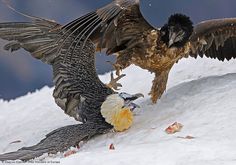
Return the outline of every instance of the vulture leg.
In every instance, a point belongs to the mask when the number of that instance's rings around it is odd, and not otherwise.
[[[114,78],[113,72],[111,72],[111,79],[109,83],[110,84],[107,84],[108,87],[114,89],[115,90],[119,90],[119,87],[122,87],[122,84],[118,83],[119,80],[125,76],[125,74],[119,75],[118,77]]]
[[[154,78],[151,90],[152,91],[148,94],[151,95],[151,99],[153,103],[157,103],[157,100],[161,98],[162,95],[166,89],[167,83],[169,72],[171,70],[164,70],[166,71],[156,72],[155,73],[155,78]]]

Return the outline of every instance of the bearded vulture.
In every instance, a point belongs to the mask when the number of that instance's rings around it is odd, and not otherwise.
[[[140,8],[140,0],[114,0],[113,2],[101,8],[87,14],[69,23],[62,28],[66,31],[65,36],[75,35],[77,40],[79,41],[83,40],[82,48],[87,45],[88,39],[92,41],[96,47],[97,51],[105,50],[107,55],[114,54],[117,56],[116,61],[113,65],[116,70],[117,75],[119,75],[121,70],[133,64],[149,71],[155,74],[150,94],[153,102],[156,103],[166,89],[167,82],[169,73],[174,64],[184,57],[207,57],[217,59],[222,61],[236,58],[236,18],[228,18],[211,20],[202,22],[194,26],[189,17],[182,14],[174,14],[170,16],[166,24],[159,28],[151,26],[142,15]]]
[[[76,146],[80,141],[105,132],[113,128],[118,131],[122,131],[129,128],[132,123],[132,111],[136,106],[132,101],[143,95],[140,94],[131,95],[124,93],[117,93],[100,81],[96,73],[94,64],[96,51],[106,50],[107,55],[116,54],[117,59],[113,65],[116,70],[117,75],[122,77],[119,71],[133,64],[156,74],[150,94],[154,103],[161,97],[166,88],[169,73],[173,65],[184,57],[203,57],[216,58],[222,61],[236,58],[236,18],[229,18],[213,20],[202,22],[194,26],[190,18],[182,14],[177,14],[171,15],[167,23],[159,29],[150,25],[141,14],[139,0],[113,0],[110,4],[87,14],[63,26],[51,21],[44,19],[32,17],[32,22],[15,23],[0,23],[0,38],[10,41],[4,48],[6,50],[15,51],[22,48],[31,53],[32,56],[45,62],[52,65],[53,69],[55,88],[53,95],[57,104],[68,114],[80,120],[84,123],[60,128],[48,134],[44,139],[34,146],[30,147],[25,147],[15,152],[0,155],[0,161],[17,159],[28,160],[39,156],[45,153],[56,153],[60,151],[64,151],[72,146]]]

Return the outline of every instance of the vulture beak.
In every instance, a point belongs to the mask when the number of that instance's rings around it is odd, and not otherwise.
[[[140,108],[140,106],[132,102],[135,100],[139,98],[144,97],[144,95],[140,93],[135,94],[133,95],[125,93],[120,93],[119,96],[124,99],[125,103],[124,101],[124,107],[130,108],[131,111],[135,110],[136,108]]]
[[[171,32],[173,33],[170,33],[169,38],[169,42],[168,47],[170,48],[175,42],[177,34],[175,32]]]
[[[133,95],[126,93],[123,92],[118,95],[125,100],[126,102],[126,100],[131,101],[133,101],[141,97],[145,97],[144,96],[142,93],[138,93]]]
[[[136,104],[132,102],[140,97],[144,97],[144,95],[140,93],[132,95],[130,94],[125,93],[121,93],[119,94],[115,94],[109,95],[105,101],[103,103],[101,107],[101,113],[102,115],[105,119],[105,121],[113,126],[114,126],[114,130],[120,132],[127,130],[132,125],[133,121],[133,111],[134,109],[140,107]]]

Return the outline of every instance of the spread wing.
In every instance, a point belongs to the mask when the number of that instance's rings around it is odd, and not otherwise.
[[[15,51],[22,48],[31,53],[32,56],[43,61],[53,66],[53,79],[55,86],[53,95],[57,104],[65,111],[65,113],[76,118],[76,109],[81,101],[81,97],[87,99],[91,99],[95,101],[100,101],[113,92],[113,91],[100,81],[97,75],[95,67],[95,48],[93,43],[89,40],[87,42],[82,51],[80,48],[81,44],[77,40],[73,34],[62,43],[60,39],[63,33],[61,30],[61,25],[51,21],[39,18],[35,18],[32,22],[14,23],[0,23],[0,38],[11,41],[5,45],[4,49],[12,51]]]
[[[89,13],[71,22],[63,27],[63,30],[65,30],[64,39],[71,35],[76,35],[79,43],[79,41],[84,40],[82,45],[85,45],[88,39],[92,40],[97,46],[97,50],[101,51],[104,47],[107,51],[107,54],[111,54],[125,49],[133,47],[138,44],[136,38],[145,31],[149,29],[154,29],[144,18],[141,13],[139,4],[139,0],[115,0],[107,5],[95,11]]]
[[[59,28],[62,26],[54,22],[43,19],[36,18],[31,22],[18,22],[0,23],[0,38],[5,40],[12,41],[7,44],[4,47],[5,50],[8,50],[12,52],[22,48],[31,53],[32,56],[38,59],[40,59],[44,62],[52,65],[57,45],[55,41],[58,36],[57,32],[50,32],[51,29],[55,28]],[[51,49],[51,52],[48,51]]]
[[[236,58],[236,18],[227,18],[223,19],[220,19],[205,21],[196,25],[194,29],[194,32],[190,39],[191,49],[190,55],[193,57],[197,58],[198,54],[201,57],[205,56],[210,58],[214,58],[223,61],[226,59],[229,60],[233,58]]]

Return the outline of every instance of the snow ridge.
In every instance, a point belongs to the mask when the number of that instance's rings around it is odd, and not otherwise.
[[[199,60],[191,59],[185,59],[175,66],[171,72],[168,83],[168,88],[166,92],[156,105],[152,104],[147,95],[150,89],[151,83],[153,76],[148,72],[133,66],[123,71],[127,76],[120,81],[123,85],[122,91],[130,93],[136,93],[140,92],[145,94],[145,99],[138,101],[141,108],[135,112],[135,121],[132,127],[128,131],[121,133],[111,133],[94,138],[82,146],[77,153],[65,158],[60,154],[53,157],[44,156],[44,161],[56,161],[62,164],[84,164],[103,165],[134,164],[139,165],[150,164],[173,165],[217,165],[221,164],[230,165],[236,164],[236,142],[235,138],[236,132],[236,60],[224,63],[204,58]],[[42,139],[46,134],[54,129],[67,125],[76,123],[73,119],[66,116],[55,104],[52,95],[52,89],[45,87],[43,89],[9,102],[1,100],[0,103],[0,153],[10,152],[19,149],[20,147],[33,145]],[[184,125],[182,131],[173,135],[168,135],[164,132],[165,128],[177,121]],[[99,77],[105,82],[109,81],[109,73]],[[114,143],[115,150],[109,150],[109,144]],[[195,139],[184,139],[178,137],[185,137],[190,135]],[[20,142],[11,144],[15,140]]]

